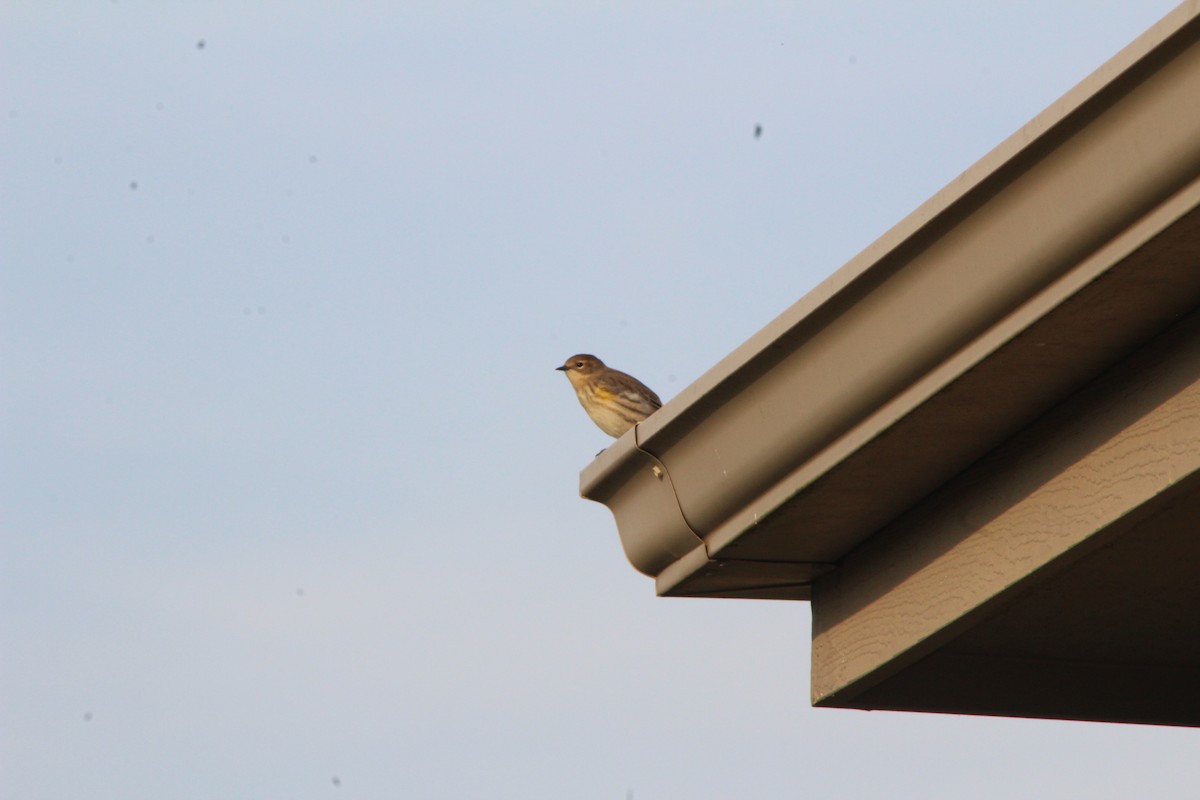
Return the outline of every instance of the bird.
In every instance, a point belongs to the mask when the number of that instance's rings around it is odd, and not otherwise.
[[[581,405],[595,424],[609,436],[619,437],[660,408],[662,403],[657,395],[634,377],[606,366],[598,357],[588,354],[577,354],[569,358],[556,369],[565,373],[575,391]]]

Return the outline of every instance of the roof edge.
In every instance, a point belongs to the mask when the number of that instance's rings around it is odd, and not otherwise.
[[[778,338],[834,302],[892,254],[952,212],[1009,167],[1016,165],[1024,158],[1037,158],[1055,131],[1085,113],[1120,81],[1137,80],[1139,68],[1162,57],[1171,39],[1188,35],[1190,29],[1200,24],[1200,0],[1186,0],[934,194],[787,309],[680,392],[645,424],[647,436],[665,427],[703,396],[708,395],[761,354],[760,340],[765,337]]]
[[[1138,223],[1149,217],[1176,217],[1193,207],[1200,179],[1200,0],[1189,0],[1102,66],[687,388],[588,466],[581,475],[581,494],[611,507],[628,557],[640,571],[659,577],[659,594],[689,593],[680,587],[710,564],[733,557],[719,552],[806,485],[787,478],[807,471],[808,486],[839,467],[829,446],[854,430],[861,445],[975,363],[961,355],[990,333],[990,347],[1020,331],[1014,319],[1032,325],[1031,303],[1048,312],[1111,265],[1094,257],[1131,230],[1149,237],[1156,228]],[[730,587],[741,596],[758,596],[751,580]],[[833,556],[819,553],[793,564],[823,565]]]

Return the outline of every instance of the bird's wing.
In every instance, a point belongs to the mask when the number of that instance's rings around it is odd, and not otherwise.
[[[601,379],[601,383],[606,390],[632,404],[637,407],[648,405],[656,409],[662,406],[661,401],[655,393],[639,381],[634,378],[623,373],[605,375]]]

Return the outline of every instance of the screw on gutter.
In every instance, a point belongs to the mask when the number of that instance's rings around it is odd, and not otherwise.
[[[652,472],[657,479],[661,481],[663,478],[663,470],[659,466],[655,465],[652,468]]]

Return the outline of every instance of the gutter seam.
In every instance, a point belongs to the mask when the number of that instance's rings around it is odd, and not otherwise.
[[[640,438],[640,422],[634,425],[634,447],[654,464],[654,473],[656,478],[661,481],[665,479],[669,488],[681,521],[695,538],[703,549],[707,559],[711,562],[712,558],[707,543],[688,518],[680,501],[674,483],[666,466],[659,458],[652,453],[642,448]]]

